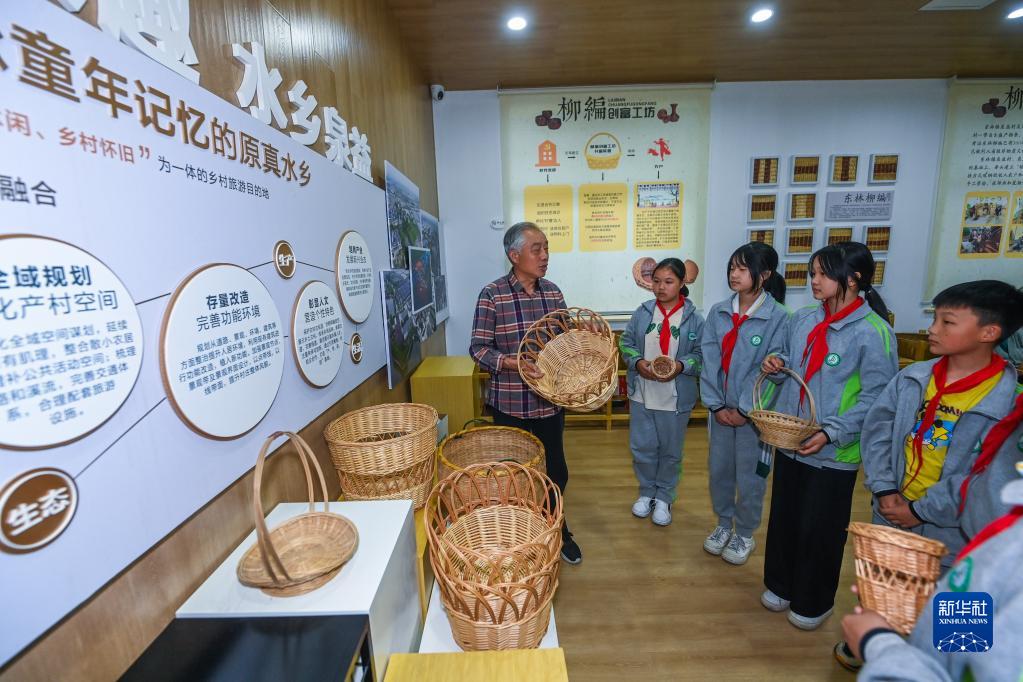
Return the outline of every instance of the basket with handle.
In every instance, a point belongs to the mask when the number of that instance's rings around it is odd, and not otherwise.
[[[765,444],[788,450],[797,450],[806,439],[818,432],[820,428],[816,420],[816,407],[813,395],[800,375],[787,367],[783,367],[779,370],[794,378],[804,389],[809,405],[809,418],[804,418],[765,409],[761,395],[761,386],[768,374],[761,372],[753,385],[753,408],[749,416],[759,433],[761,439]]]
[[[940,560],[948,551],[942,542],[888,526],[858,522],[851,522],[848,529],[853,536],[858,592],[862,605],[881,614],[899,632],[906,635],[912,630],[919,615],[933,592],[941,570]]]
[[[412,499],[417,509],[424,504],[434,478],[438,413],[432,406],[413,403],[396,403],[365,407],[345,414],[331,422],[323,431],[345,498],[355,500],[380,499]]]
[[[254,473],[253,505],[257,542],[245,552],[236,569],[239,581],[245,585],[258,588],[274,596],[294,596],[314,590],[329,581],[354,554],[358,545],[358,533],[354,524],[346,517],[329,512],[325,479],[316,457],[302,438],[292,432],[276,432],[265,440],[258,456]],[[294,445],[304,469],[309,500],[309,510],[280,524],[271,531],[266,526],[261,498],[262,477],[266,455],[272,442],[281,435],[288,437]],[[310,465],[316,472],[322,497],[322,511],[315,511],[316,498]]]
[[[618,350],[609,324],[600,314],[588,309],[573,307],[552,312],[533,323],[524,335],[518,348],[519,370],[521,378],[534,392],[554,404],[577,411],[592,411],[604,405],[612,396],[617,388]],[[523,360],[529,361],[543,372],[543,376],[535,379],[524,371]]]

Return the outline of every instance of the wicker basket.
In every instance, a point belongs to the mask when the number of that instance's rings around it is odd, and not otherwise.
[[[939,541],[922,537],[913,533],[881,525],[853,522],[848,529],[853,536],[858,591],[862,605],[881,614],[899,632],[907,634],[912,630],[920,612],[933,592],[941,570],[940,560],[947,552],[946,546]]]
[[[411,403],[399,403],[373,406],[352,411],[333,421],[325,428],[324,433],[345,497],[354,500],[379,499],[412,499],[418,508],[424,504],[433,481],[438,417],[436,410],[430,406]]]
[[[522,617],[517,619],[509,617],[498,623],[486,622],[467,616],[445,601],[445,607],[454,640],[463,650],[470,651],[538,648],[549,627],[552,602],[557,586],[557,579],[555,578],[546,583],[548,587],[544,596],[539,590],[528,591],[528,597],[518,608],[508,604],[508,600],[502,600],[504,614],[520,613]],[[477,600],[477,603],[486,603],[486,600]]]
[[[343,516],[328,512],[327,493],[324,477],[316,457],[300,437],[291,432],[276,432],[266,439],[258,456],[254,474],[253,508],[258,542],[247,550],[237,565],[238,580],[246,585],[259,588],[274,596],[295,596],[318,588],[335,576],[356,551],[358,544],[358,532],[353,523]],[[271,531],[267,530],[261,499],[262,476],[266,455],[272,442],[282,434],[291,439],[302,462],[306,479],[309,499],[309,511],[287,520]],[[323,512],[315,512],[315,494],[310,462],[317,474],[323,499]]]
[[[502,461],[513,461],[546,474],[545,455],[542,443],[529,432],[517,428],[501,426],[484,426],[466,429],[450,435],[443,440],[438,449],[438,479],[442,480],[449,475],[462,470],[469,465]]]
[[[523,337],[518,350],[519,372],[522,379],[534,392],[554,404],[578,411],[592,411],[604,405],[617,389],[618,350],[610,326],[602,316],[588,309],[571,308],[555,311],[534,322]],[[544,373],[538,380],[524,373],[523,360],[533,363]]]
[[[676,360],[667,356],[661,355],[650,362],[650,370],[655,376],[661,379],[666,379],[670,377],[674,374],[676,367]]]
[[[750,419],[759,432],[760,438],[765,444],[788,450],[798,450],[805,440],[819,431],[820,427],[816,421],[816,406],[812,393],[798,373],[786,367],[782,367],[781,371],[795,379],[805,390],[810,410],[808,419],[763,409],[763,404],[760,388],[767,374],[761,372],[753,386],[753,409],[750,413]]]

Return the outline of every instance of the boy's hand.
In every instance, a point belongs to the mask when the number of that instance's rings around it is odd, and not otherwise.
[[[727,411],[730,413],[730,417],[733,426],[740,427],[746,424],[748,420],[739,413],[738,409],[732,408]]]
[[[863,661],[860,647],[861,641],[864,635],[872,630],[880,628],[891,629],[891,624],[882,616],[875,611],[864,609],[860,606],[856,606],[853,613],[845,615],[841,622],[845,642],[856,657]]]
[[[723,408],[713,413],[714,418],[716,422],[720,425],[725,426],[732,426],[728,414],[730,410],[727,408]]]
[[[883,516],[885,512],[893,510],[898,504],[898,500],[902,497],[897,493],[891,493],[878,498],[878,503],[879,511]]]
[[[910,509],[909,502],[901,495],[889,495],[896,500],[888,510],[881,509],[881,514],[884,518],[897,527],[907,529],[912,528],[920,524],[920,522]]]
[[[821,450],[828,443],[827,436],[821,431],[803,441],[802,447],[795,451],[798,455],[807,456],[815,454]]]
[[[762,361],[761,370],[768,374],[774,374],[780,371],[785,365],[784,361],[776,355],[769,355]]]

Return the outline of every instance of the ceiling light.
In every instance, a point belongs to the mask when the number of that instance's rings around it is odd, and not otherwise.
[[[517,16],[510,18],[507,22],[507,26],[510,30],[517,31],[523,30],[527,25],[527,20],[523,17]]]
[[[1014,19],[1023,18],[1023,6],[1010,12],[1007,16],[1008,19]]]
[[[761,23],[768,20],[773,16],[773,10],[768,8],[762,8],[757,10],[751,15],[750,20],[754,23]]]

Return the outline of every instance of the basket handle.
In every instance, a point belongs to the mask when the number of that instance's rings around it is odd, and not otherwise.
[[[309,501],[309,512],[315,511],[315,496],[310,466],[310,461],[318,476],[323,502],[323,511],[327,513],[328,507],[327,488],[322,470],[314,454],[302,438],[295,433],[277,430],[264,441],[258,456],[253,477],[253,507],[257,537],[262,562],[267,573],[276,584],[282,580],[291,580],[276,550],[273,546],[265,520],[265,514],[261,499],[261,490],[264,465],[270,446],[279,436],[283,435],[293,442],[303,467],[306,481]]]
[[[613,333],[607,320],[597,312],[584,308],[572,307],[555,310],[540,318],[530,325],[520,341],[517,353],[519,364],[518,370],[520,377],[527,386],[535,387],[535,380],[526,377],[520,363],[524,358],[535,364],[543,347],[557,336],[574,329],[589,331],[613,340]],[[617,366],[617,344],[611,343],[615,350],[609,359]],[[545,341],[536,337],[541,335],[546,336]],[[593,332],[591,328],[597,328],[599,332]]]
[[[809,416],[811,424],[817,424],[817,418],[815,401],[812,392],[799,374],[790,368],[783,366],[779,370],[795,379],[800,386],[805,390],[805,394],[809,401],[810,412]],[[768,373],[761,371],[756,380],[753,387],[753,404],[755,410],[763,410],[763,402],[761,396],[761,386]]]

